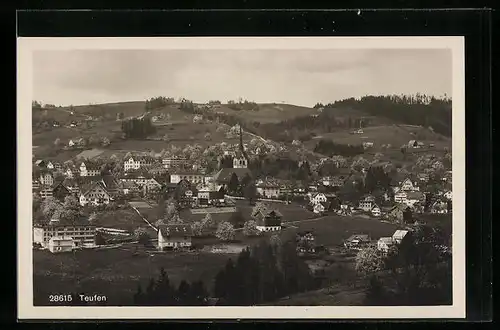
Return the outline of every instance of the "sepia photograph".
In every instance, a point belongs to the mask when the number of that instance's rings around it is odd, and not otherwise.
[[[465,157],[464,60],[463,37],[356,38],[18,38],[18,285],[20,317],[45,318],[354,318],[465,317]]]

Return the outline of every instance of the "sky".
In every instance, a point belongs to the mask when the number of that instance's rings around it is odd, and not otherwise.
[[[311,107],[318,102],[326,103],[345,98],[370,95],[407,94],[420,93],[437,96],[452,95],[452,74],[451,51],[442,49],[343,49],[339,50],[40,50],[33,53],[33,98],[38,101],[57,105],[80,105],[144,100],[156,96],[161,96],[178,98],[182,97],[198,102],[235,100],[241,98],[260,103],[287,103]]]

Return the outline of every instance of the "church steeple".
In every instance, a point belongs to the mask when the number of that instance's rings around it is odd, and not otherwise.
[[[233,160],[233,168],[247,168],[248,164],[248,157],[245,151],[245,149],[243,143],[242,129],[240,123],[239,125],[239,152]]]

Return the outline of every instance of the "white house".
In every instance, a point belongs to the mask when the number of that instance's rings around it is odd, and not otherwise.
[[[175,157],[168,158],[164,158],[162,161],[163,166],[168,169],[169,168],[179,166],[185,163],[187,159],[180,157],[179,157],[173,156]]]
[[[375,204],[374,204],[371,210],[372,215],[375,217],[380,217],[381,215],[381,210],[379,206]]]
[[[170,183],[178,183],[182,180],[186,180],[193,184],[194,184],[204,183],[205,176],[202,174],[190,172],[186,173],[182,172],[177,172],[179,173],[172,173],[170,176]]]
[[[95,206],[107,204],[111,201],[111,197],[104,186],[101,182],[93,182],[88,188],[81,191],[79,200],[81,205],[84,206],[88,204]]]
[[[409,178],[407,178],[402,182],[400,186],[400,190],[405,191],[419,191],[419,187],[414,184]]]
[[[401,244],[404,239],[408,236],[409,231],[405,230],[396,230],[392,237],[392,240],[397,244]]]
[[[452,200],[452,191],[450,190],[446,190],[448,191],[444,192],[443,196],[448,200]]]
[[[154,164],[154,160],[152,157],[138,156],[132,157],[131,155],[131,157],[124,161],[124,171],[137,170],[141,168],[142,167],[152,166]]]
[[[402,203],[406,204],[407,198],[407,193],[404,191],[398,191],[398,192],[394,194],[394,202],[397,203]]]
[[[377,242],[377,249],[382,252],[387,253],[389,250],[394,244],[392,237],[381,237]]]
[[[271,180],[259,180],[256,185],[257,193],[262,196],[266,198],[276,198],[279,196],[280,192],[280,186],[278,183],[270,181]]]
[[[53,176],[50,172],[46,172],[41,174],[39,180],[42,185],[47,186],[52,186],[54,182],[54,180]]]
[[[54,164],[53,163],[49,161],[46,166],[47,168],[48,169],[53,170],[54,168]]]
[[[371,211],[373,207],[375,204],[375,199],[373,196],[369,195],[361,199],[359,203],[359,208],[367,212]]]
[[[191,248],[192,244],[192,238],[193,234],[192,231],[191,226],[183,224],[176,224],[172,225],[163,225],[159,226],[158,231],[158,250],[171,249]]]
[[[73,238],[69,237],[51,237],[49,240],[48,244],[48,248],[50,252],[55,253],[66,252],[70,252],[73,250],[74,242]]]
[[[324,193],[314,193],[309,195],[310,201],[310,203],[314,205],[322,202],[326,202],[327,200],[327,198]]]
[[[84,164],[86,163],[82,162],[79,169],[80,171],[80,176],[83,177],[92,176],[96,176],[100,175],[100,169],[95,166],[88,164]]]
[[[327,210],[327,206],[326,203],[322,202],[321,202],[314,204],[313,211],[313,212],[317,214],[321,214],[325,212]]]

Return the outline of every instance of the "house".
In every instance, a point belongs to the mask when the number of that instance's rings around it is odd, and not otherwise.
[[[61,185],[65,187],[72,195],[78,198],[79,198],[80,192],[80,186],[77,180],[73,179],[65,178],[61,183]]]
[[[64,174],[65,177],[71,179],[77,176],[78,170],[76,168],[72,167],[67,167],[63,174]]]
[[[52,196],[61,201],[64,201],[65,197],[73,194],[71,192],[64,184],[64,180],[62,180],[60,181],[55,183],[53,188],[52,189]]]
[[[344,241],[344,244],[345,248],[355,250],[360,250],[366,247],[371,243],[371,238],[370,240],[369,235],[363,234],[356,234],[358,235],[353,235]]]
[[[382,253],[387,253],[389,250],[395,243],[392,237],[381,237],[377,242],[377,248],[378,250],[384,252]]]
[[[75,139],[70,139],[68,143],[68,146],[71,147],[75,147],[84,146],[85,144],[85,140],[82,138],[79,138]],[[70,125],[75,125],[71,127],[74,127],[76,126],[76,124],[72,124]]]
[[[274,180],[268,179],[264,180],[258,180],[256,184],[257,193],[261,196],[267,198],[278,198],[280,194],[280,187],[279,183]]]
[[[256,227],[258,231],[264,232],[273,231],[277,231],[281,230],[282,217],[283,217],[281,213],[277,210],[272,210],[265,207],[260,209],[254,214],[251,215],[256,221],[257,225]]]
[[[401,203],[406,204],[407,200],[407,192],[399,190],[399,191],[394,194],[394,202],[397,203]]]
[[[38,223],[34,224],[33,231],[33,242],[38,243],[45,248],[49,248],[49,242],[52,237],[63,238],[71,238],[73,241],[72,247],[91,247],[95,246],[96,226],[88,223],[88,220],[81,218],[76,221],[70,222],[59,220],[56,218],[47,223],[40,224]],[[62,246],[60,247],[69,245],[68,242],[57,243],[53,242],[53,247]]]
[[[89,205],[97,206],[107,204],[111,201],[111,197],[109,193],[106,189],[103,183],[98,181],[99,182],[94,182],[90,184],[85,187],[82,187],[79,199],[82,206]]]
[[[410,191],[406,193],[406,199],[402,202],[408,206],[412,207],[417,203],[421,202],[425,202],[425,194],[422,193],[418,191]]]
[[[449,207],[448,206],[449,201],[447,201],[443,199],[438,199],[431,205],[430,212],[433,214],[447,214],[448,212]]]
[[[53,253],[70,252],[73,250],[74,242],[73,238],[69,237],[56,237],[54,236],[49,239],[48,246],[48,250]]]
[[[131,155],[131,157],[124,161],[124,170],[125,172],[133,170],[137,170],[141,168],[148,167],[149,167],[155,164],[155,160],[153,157],[145,156],[136,156],[132,157]]]
[[[39,160],[35,161],[35,164],[37,167],[44,168],[46,167],[47,162],[43,160]]]
[[[371,210],[371,214],[375,217],[380,217],[381,215],[381,211],[380,207],[376,204],[373,204],[373,206]]]
[[[39,194],[42,199],[46,199],[52,197],[53,197],[53,191],[51,187],[47,186],[46,187],[41,189],[39,192]]]
[[[170,178],[170,182],[173,183],[178,183],[183,180],[185,180],[193,184],[205,183],[204,182],[204,175],[193,171],[186,171],[182,172],[175,172],[171,173]]]
[[[48,161],[46,167],[47,169],[52,170],[54,169],[54,164],[52,162]]]
[[[343,216],[351,215],[353,211],[353,207],[350,205],[345,203],[341,203],[340,205],[340,209],[337,212],[338,215],[345,215]]]
[[[414,184],[409,178],[406,178],[400,185],[400,191],[419,191],[419,187]]]
[[[119,190],[119,182],[114,176],[109,174],[105,174],[100,177],[100,179],[107,191],[111,196],[118,194]]]
[[[362,145],[364,149],[368,149],[373,147],[374,143],[372,142],[363,142]]]
[[[51,172],[45,172],[45,171],[41,173],[39,179],[40,184],[44,186],[52,186],[54,183],[54,178]]]
[[[79,173],[81,177],[85,177],[90,176],[88,177],[99,176],[100,174],[100,170],[95,164],[91,164],[89,163],[85,164],[85,162],[82,162],[79,168]]]
[[[140,192],[140,188],[135,182],[131,181],[120,181],[119,186],[119,190],[125,195],[127,195]]]
[[[326,212],[327,211],[327,207],[326,203],[328,202],[320,202],[315,204],[314,204],[313,208],[313,212],[317,214],[322,214]]]
[[[36,190],[40,189],[40,182],[38,180],[34,178],[33,180],[32,178],[32,190]]]
[[[164,158],[162,161],[162,165],[167,169],[174,167],[179,167],[183,165],[184,165],[187,160],[186,158],[174,156],[169,158]]]
[[[153,166],[152,168],[148,170],[148,174],[149,174],[153,176],[162,176],[167,174],[168,172],[166,168],[160,165],[156,165],[158,166]]]
[[[325,194],[320,192],[316,192],[316,193],[309,194],[310,204],[314,205],[323,202],[327,202],[327,198]]]
[[[173,249],[189,249],[192,245],[192,239],[193,233],[190,225],[182,224],[176,224],[172,225],[160,225],[158,228],[158,250]]]
[[[408,143],[408,147],[411,148],[420,148],[424,146],[425,145],[421,142],[416,140],[410,140]]]
[[[448,200],[452,200],[452,191],[450,190],[448,190],[443,193],[443,197]]]
[[[397,204],[391,208],[388,212],[387,214],[387,218],[398,222],[409,221],[411,220],[412,216],[412,211],[410,207],[404,204]]]
[[[392,239],[396,244],[400,244],[404,241],[402,240],[408,239],[409,235],[409,231],[407,230],[396,230],[392,237]]]
[[[305,231],[307,232],[300,232],[296,234],[296,249],[299,254],[308,253],[315,253],[316,251],[315,237],[313,233],[309,231]]]
[[[371,211],[373,207],[375,204],[375,197],[371,195],[365,195],[359,202],[359,208],[364,211],[367,212]]]

